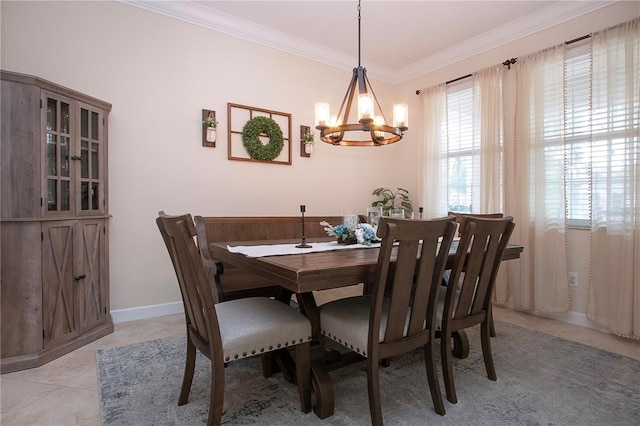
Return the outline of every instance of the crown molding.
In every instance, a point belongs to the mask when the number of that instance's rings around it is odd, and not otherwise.
[[[561,1],[552,5],[476,37],[421,59],[405,67],[394,70],[374,64],[367,64],[367,72],[370,77],[389,84],[396,85],[470,57],[554,26],[615,3],[618,1]],[[357,62],[357,58],[258,24],[207,7],[193,1],[165,1],[117,0],[121,3],[213,30],[235,37],[256,43],[338,68],[351,71]]]
[[[616,1],[568,2],[562,1],[523,17],[478,36],[422,59],[395,71],[392,81],[387,81],[391,84],[399,84],[476,55],[493,49],[568,21],[618,2]]]

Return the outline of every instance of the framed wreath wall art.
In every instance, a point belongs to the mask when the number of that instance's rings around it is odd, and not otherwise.
[[[228,108],[228,132],[229,160],[249,161],[291,165],[292,160],[291,147],[291,114],[259,108],[229,103]]]

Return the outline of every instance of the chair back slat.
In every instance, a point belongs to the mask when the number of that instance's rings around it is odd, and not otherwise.
[[[488,309],[493,288],[501,260],[514,227],[513,219],[509,217],[501,219],[489,219],[470,216],[466,216],[462,220],[460,227],[461,237],[450,279],[447,297],[445,301],[445,313],[455,319],[461,319],[468,316],[480,314]]]
[[[383,218],[380,224],[378,234],[383,239],[380,251],[373,295],[373,305],[369,341],[369,351],[374,350],[373,346],[379,341],[375,330],[380,330],[383,302],[385,298],[385,288],[387,289],[388,309],[386,326],[383,343],[390,343],[409,338],[425,332],[425,328],[431,327],[435,317],[435,306],[442,277],[446,265],[447,257],[456,228],[453,216],[441,219],[427,220],[393,219]],[[393,259],[396,263],[391,267]]]
[[[215,302],[210,285],[203,267],[199,251],[194,240],[196,233],[191,215],[169,216],[160,211],[157,222],[171,258],[183,299],[187,323],[190,330],[198,336],[200,340],[215,348],[221,348],[221,341],[215,308]]]

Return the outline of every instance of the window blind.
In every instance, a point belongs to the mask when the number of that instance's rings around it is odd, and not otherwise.
[[[474,168],[474,155],[478,154],[477,146],[479,142],[479,136],[474,121],[474,94],[472,81],[461,81],[447,87],[447,107],[446,132],[447,136],[446,147],[443,153],[447,163],[447,203],[449,211],[467,213],[472,212],[473,188],[473,183],[479,181],[479,165],[477,161]]]

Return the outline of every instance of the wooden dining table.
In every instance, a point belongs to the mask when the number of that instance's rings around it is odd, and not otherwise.
[[[209,249],[214,258],[263,277],[295,293],[302,312],[309,318],[312,326],[314,340],[318,339],[320,331],[320,317],[313,291],[333,289],[364,283],[373,283],[380,248],[363,246],[342,250],[314,252],[301,248],[299,253],[273,256],[249,257],[243,254],[229,251],[228,247],[276,244],[295,244],[301,242],[292,240],[270,240],[264,241],[220,242],[210,243]],[[328,372],[332,368],[322,361],[323,356],[315,356],[312,364],[313,384],[316,396],[314,411],[318,417],[325,418],[333,414],[334,404],[333,388]],[[516,244],[509,244],[503,256],[503,260],[510,260],[519,258],[524,246]],[[451,267],[457,246],[455,239],[450,251],[447,267]],[[321,238],[308,241],[312,246],[314,242],[326,242],[332,239]],[[343,360],[335,365],[345,365]]]

